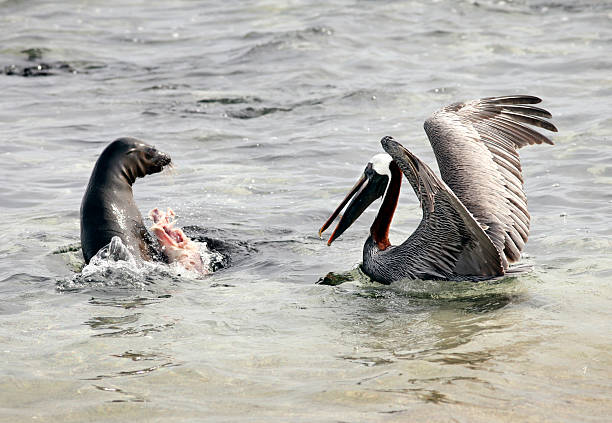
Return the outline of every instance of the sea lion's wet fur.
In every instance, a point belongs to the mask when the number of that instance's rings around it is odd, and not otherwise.
[[[113,236],[119,236],[135,258],[146,260],[165,260],[157,240],[152,236],[144,225],[141,214],[133,199],[132,185],[137,178],[160,172],[171,160],[169,156],[157,150],[152,146],[133,138],[120,138],[108,145],[97,160],[81,204],[81,244],[86,264],[103,247],[109,243]]]

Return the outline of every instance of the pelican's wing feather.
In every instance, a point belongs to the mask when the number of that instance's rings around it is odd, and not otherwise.
[[[529,144],[553,144],[551,140],[529,126],[534,126],[556,132],[556,127],[546,120],[551,117],[550,112],[532,105],[542,101],[537,97],[522,95],[499,97],[490,97],[463,103],[456,103],[440,109],[427,119],[424,125],[438,163],[442,179],[480,224],[501,254],[503,264],[506,269],[509,263],[517,261],[528,237],[530,218],[523,186],[522,172],[518,149]]]

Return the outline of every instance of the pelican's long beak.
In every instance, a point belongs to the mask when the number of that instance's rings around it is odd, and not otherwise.
[[[369,163],[364,173],[344,199],[319,231],[319,237],[328,228],[340,213],[347,203],[352,199],[327,243],[329,245],[354,223],[370,204],[383,195],[389,182],[389,178],[385,175],[381,175],[375,172],[372,168],[372,164]]]

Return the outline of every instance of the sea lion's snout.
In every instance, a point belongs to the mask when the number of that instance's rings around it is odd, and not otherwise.
[[[144,160],[145,164],[146,174],[152,174],[160,172],[168,165],[172,162],[171,157],[167,154],[158,150],[154,147],[148,145],[144,150]]]
[[[157,153],[153,160],[154,164],[158,166],[162,169],[166,166],[172,163],[171,157],[167,154],[163,152],[157,151]]]

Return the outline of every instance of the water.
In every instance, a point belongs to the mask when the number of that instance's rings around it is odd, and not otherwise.
[[[610,113],[612,53],[612,3],[605,1],[286,2],[282,1],[202,3],[187,1],[22,2],[0,1],[0,79],[1,211],[4,222],[0,247],[0,421],[229,421],[303,422],[506,421],[607,421],[612,410],[610,318],[612,313],[612,124]],[[480,285],[414,282],[385,287],[368,283],[356,269],[367,232],[376,211],[374,206],[331,248],[317,238],[317,231],[380,147],[381,136],[392,135],[430,165],[435,161],[421,124],[437,108],[455,101],[515,93],[539,95],[559,128],[552,146],[534,146],[521,151],[532,225],[524,262],[535,270],[518,278]],[[94,162],[106,143],[121,136],[137,136],[172,155],[176,171],[148,177],[135,183],[135,198],[144,214],[153,207],[175,209],[181,226],[194,226],[237,247],[233,266],[202,279],[158,269],[130,279],[123,274],[89,286],[74,279],[80,264],[77,253],[52,254],[79,241],[79,205]],[[421,217],[414,193],[404,188],[390,237],[397,244],[410,234]],[[315,284],[329,272],[350,272],[345,283],[334,287]]]

